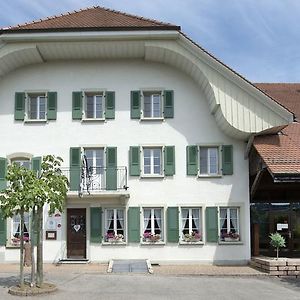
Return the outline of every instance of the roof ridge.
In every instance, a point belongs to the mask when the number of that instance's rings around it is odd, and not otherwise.
[[[300,82],[256,82],[253,84],[257,84],[272,85],[276,85],[280,84],[289,85],[293,85],[298,84],[296,85],[300,84]]]
[[[95,9],[101,9],[110,12],[123,15],[129,17],[137,19],[151,22],[162,25],[174,26],[178,26],[168,22],[164,22],[153,19],[131,14],[117,10],[112,9],[100,6],[90,6],[88,7],[79,9],[79,10],[68,11],[59,15],[47,16],[49,17],[42,18],[21,24],[19,24],[2,28],[3,29],[12,29],[19,28],[23,26],[41,23],[41,22],[51,20],[70,15],[79,13],[85,11]]]

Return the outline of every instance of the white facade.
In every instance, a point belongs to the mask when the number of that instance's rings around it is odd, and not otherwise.
[[[213,96],[204,83],[200,84],[196,74],[201,66],[194,61],[194,70],[187,71],[186,66],[169,63],[160,59],[147,59],[151,53],[148,47],[146,56],[141,56],[139,50],[128,55],[91,55],[85,59],[82,54],[66,53],[55,59],[50,49],[55,45],[59,48],[55,54],[59,56],[61,44],[48,41],[50,48],[40,47],[45,62],[37,62],[27,51],[32,63],[20,63],[23,67],[7,67],[7,72],[3,71],[0,81],[0,138],[1,142],[0,157],[13,158],[15,153],[24,153],[35,157],[50,154],[61,156],[64,160],[64,167],[69,167],[69,158],[70,147],[94,148],[117,147],[117,166],[129,166],[129,146],[175,146],[175,175],[156,178],[146,178],[128,175],[128,191],[104,191],[79,198],[77,192],[70,192],[66,201],[66,208],[86,208],[86,258],[94,262],[106,262],[111,259],[127,259],[148,258],[153,262],[246,263],[250,258],[250,220],[249,205],[248,160],[244,158],[246,147],[245,137],[252,133],[289,121],[290,115],[278,105],[262,104],[265,96],[246,83],[246,87],[240,86],[241,77],[230,74],[227,79],[217,70],[210,70],[211,78],[203,76],[219,85],[219,90],[230,85],[235,86],[230,89],[224,88],[222,97],[212,83],[210,89],[220,96],[213,105],[211,101]],[[163,242],[146,244],[125,242],[124,244],[90,243],[90,207],[113,208],[122,207],[127,211],[129,207],[152,208],[162,208]],[[211,146],[233,145],[233,175],[203,176],[203,177],[187,175],[186,166],[186,149],[188,145]],[[130,93],[135,90],[174,90],[174,118],[159,120],[139,120],[130,118]],[[72,91],[115,91],[115,119],[102,121],[90,121],[72,120]],[[57,91],[57,119],[45,122],[26,122],[14,120],[15,92],[25,92],[29,93]],[[201,207],[202,242],[198,243],[171,243],[167,241],[167,207]],[[207,242],[205,207],[238,207],[239,240],[235,242]],[[44,261],[52,262],[67,258],[67,215],[63,212],[61,228],[57,229],[57,240],[44,240]],[[18,261],[18,250],[10,247],[0,246],[0,261],[9,262]],[[192,50],[188,51],[180,43],[156,41],[156,45],[166,49],[172,43],[188,56],[195,55]],[[214,62],[207,60],[207,65],[202,70],[204,75]],[[137,47],[136,42],[128,41],[127,49]],[[140,235],[143,235],[143,216],[141,212]],[[47,211],[45,207],[44,229],[47,230]],[[235,98],[236,104],[226,93],[229,89]],[[8,219],[7,238],[11,237],[11,230]],[[257,111],[255,104],[264,106],[263,110]],[[241,103],[248,107],[248,118],[243,118],[247,112]],[[228,124],[222,128],[221,123],[227,118]],[[222,168],[221,151],[219,157],[219,168]],[[146,42],[142,40],[140,48],[147,47]],[[12,45],[6,44],[6,55]],[[105,41],[94,44],[99,48]],[[127,226],[127,213],[125,213],[125,229]],[[219,113],[218,104],[225,112]],[[104,230],[104,218],[102,217],[102,230]],[[6,60],[2,50],[3,58],[1,64]],[[179,234],[181,221],[181,214],[179,220]],[[15,154],[16,157],[25,155]]]

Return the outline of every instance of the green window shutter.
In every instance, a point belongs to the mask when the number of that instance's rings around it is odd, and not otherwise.
[[[206,210],[206,241],[215,243],[218,242],[218,216],[217,207],[207,207]]]
[[[25,108],[25,93],[17,92],[15,94],[15,120],[24,120]]]
[[[48,92],[47,97],[48,97],[47,102],[47,119],[50,120],[56,120],[57,116],[57,92]]]
[[[40,157],[33,157],[31,161],[32,165],[32,170],[36,172],[36,173],[38,176],[41,170],[41,164],[42,158]]]
[[[106,93],[105,104],[105,118],[108,119],[115,119],[115,92],[111,91],[107,91]]]
[[[90,243],[101,243],[102,241],[102,209],[98,207],[91,207],[90,210]]]
[[[222,148],[222,171],[223,175],[232,175],[233,173],[233,146],[231,145],[223,145]]]
[[[0,156],[0,191],[5,189],[7,186],[6,178],[7,170],[7,162],[6,158],[1,158]]]
[[[117,190],[117,148],[115,147],[107,147],[106,150],[106,190]]]
[[[82,118],[82,92],[73,92],[72,95],[72,119],[75,120],[81,120]]]
[[[171,176],[175,174],[175,146],[166,146],[164,149],[164,174],[167,176]]]
[[[6,244],[6,238],[7,240],[6,231],[7,231],[6,228],[6,223],[7,223],[5,218],[3,218],[3,216],[1,212],[1,209],[0,211],[0,246],[5,246]]]
[[[164,118],[174,118],[174,92],[171,90],[168,90],[164,91]]]
[[[187,152],[187,175],[197,175],[198,173],[198,147],[195,145],[191,145],[193,146],[187,146],[186,150]]]
[[[179,239],[179,212],[178,207],[168,207],[167,212],[167,241],[170,242],[177,243]]]
[[[80,182],[80,171],[81,153],[81,149],[78,147],[74,148],[70,148],[70,190],[73,191],[78,191]]]
[[[140,208],[138,207],[129,207],[128,212],[128,241],[130,242],[139,243],[140,241]]]
[[[136,146],[131,146],[130,149],[130,154],[129,152],[130,158],[130,162],[129,175],[132,176],[139,176],[140,174],[140,147]]]
[[[140,91],[131,91],[131,119],[140,119],[141,110],[140,99]]]

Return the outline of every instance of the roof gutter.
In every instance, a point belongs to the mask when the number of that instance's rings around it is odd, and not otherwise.
[[[117,40],[124,39],[133,40],[156,39],[172,39],[170,40],[178,39],[180,33],[176,30],[142,30],[134,31],[136,30],[113,31],[91,30],[93,31],[75,31],[37,32],[16,32],[12,33],[4,31],[2,33],[0,36],[0,41],[11,42],[42,42],[65,41],[72,41],[105,40]]]

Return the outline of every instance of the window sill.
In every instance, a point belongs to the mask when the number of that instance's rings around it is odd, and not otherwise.
[[[107,120],[104,118],[82,118],[82,120],[80,121],[85,122],[104,122]]]
[[[161,245],[159,246],[164,245],[165,245],[165,242],[164,241],[152,242],[143,242],[142,240],[141,245],[147,245],[145,246],[150,245],[152,246],[153,244],[153,246],[158,245],[158,246]]]
[[[14,245],[8,244],[4,247],[7,249],[20,249],[20,245]]]
[[[189,242],[183,241],[179,241],[179,245],[204,245],[204,241],[192,242],[193,241]]]
[[[148,174],[150,175],[146,174],[143,174],[139,177],[142,178],[164,178],[164,175],[160,175]]]
[[[197,177],[200,178],[222,178],[222,175],[220,174],[198,174]]]
[[[102,242],[102,246],[126,246],[127,244],[127,242],[123,241],[125,242]]]
[[[140,121],[162,121],[166,120],[162,117],[150,118],[152,117],[146,118],[148,117],[142,117],[141,116]]]
[[[219,241],[218,244],[221,245],[242,245],[245,244],[241,241],[231,241],[225,242],[227,241]]]
[[[47,123],[47,119],[26,119],[25,118],[24,123]]]

